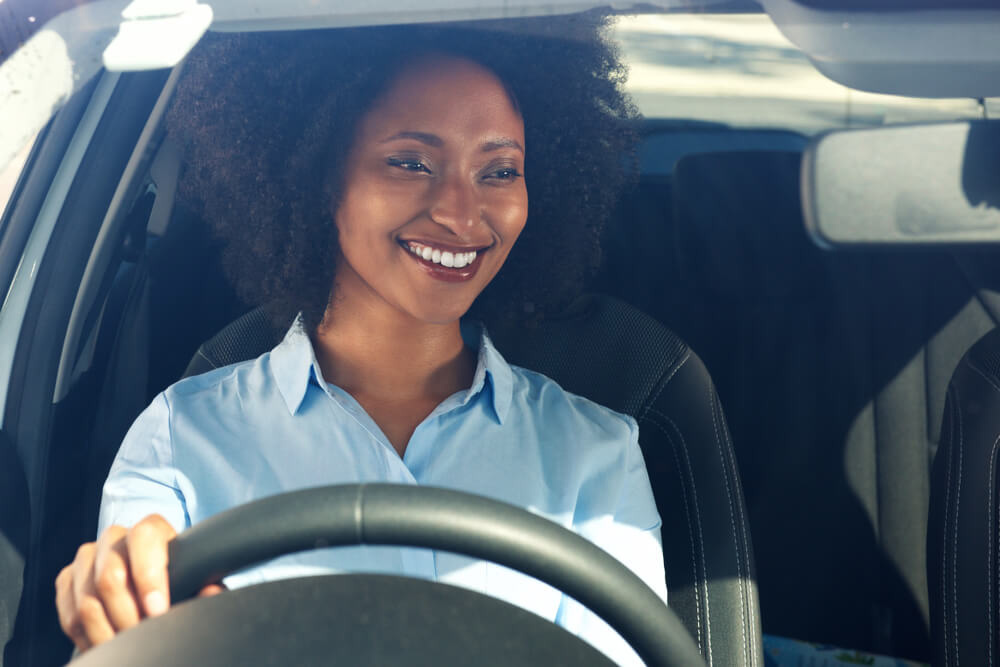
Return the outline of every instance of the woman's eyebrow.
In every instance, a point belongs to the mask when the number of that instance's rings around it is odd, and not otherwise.
[[[429,133],[414,131],[402,131],[380,141],[380,144],[402,139],[413,139],[434,147],[439,147],[443,146],[443,140],[436,135]]]
[[[483,143],[481,149],[482,152],[488,152],[505,148],[512,148],[524,153],[524,149],[519,142],[510,138],[497,138]]]
[[[433,147],[441,147],[444,143],[440,137],[434,134],[430,133],[415,131],[401,131],[378,142],[382,144],[401,139],[411,139],[416,140]],[[524,153],[524,149],[519,142],[511,138],[503,137],[485,141],[481,146],[480,150],[484,153],[506,148],[512,148]]]

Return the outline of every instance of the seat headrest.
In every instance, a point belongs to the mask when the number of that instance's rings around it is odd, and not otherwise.
[[[689,155],[679,160],[674,170],[673,189],[677,262],[683,279],[722,298],[742,301],[807,296],[822,278],[822,252],[810,242],[804,226],[799,185],[800,153],[788,151],[738,151]]]

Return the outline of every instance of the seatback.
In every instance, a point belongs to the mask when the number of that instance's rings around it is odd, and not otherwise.
[[[998,493],[1000,484],[997,471],[1000,442],[1000,329],[994,329],[976,343],[962,359],[949,384],[940,444],[933,468],[927,549],[933,655],[933,664],[946,667],[962,664],[991,666],[1000,662],[1000,512]]]
[[[740,481],[726,423],[711,380],[703,364],[679,338],[647,316],[617,300],[590,295],[561,317],[549,319],[534,327],[491,330],[491,337],[508,361],[542,373],[556,380],[566,389],[634,417],[639,422],[640,442],[663,524],[662,531],[670,605],[685,623],[710,665],[762,665],[760,620],[751,544]],[[188,375],[255,357],[275,345],[283,333],[258,309],[241,317],[200,348],[188,369]]]
[[[717,385],[732,431],[753,533],[765,632],[921,660],[929,657],[929,619],[924,548],[931,458],[936,447],[948,379],[966,348],[996,323],[994,277],[974,269],[989,265],[980,258],[944,252],[865,249],[831,252],[820,250],[806,237],[799,196],[799,153],[775,150],[709,153],[681,157],[670,177],[645,180],[610,230],[608,270],[602,284],[613,293],[651,314],[688,341],[703,359]]]

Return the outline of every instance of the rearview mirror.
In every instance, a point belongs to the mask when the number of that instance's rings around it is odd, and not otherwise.
[[[806,226],[816,243],[826,247],[861,244],[909,245],[991,243],[1000,242],[1000,121],[984,121],[920,124],[829,132],[814,139],[805,151],[802,168],[802,193]]]

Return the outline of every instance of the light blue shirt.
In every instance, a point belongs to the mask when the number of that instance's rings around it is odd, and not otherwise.
[[[377,481],[453,488],[516,504],[584,536],[619,559],[666,600],[659,519],[637,438],[636,421],[564,390],[543,375],[506,364],[480,326],[463,331],[474,343],[478,334],[478,362],[472,386],[447,398],[415,429],[402,458],[356,400],[345,391],[323,381],[309,338],[297,321],[276,348],[254,360],[230,366],[178,382],[156,397],[127,433],[104,487],[99,525],[101,532],[111,524],[130,526],[151,513],[161,513],[179,532],[214,514],[258,498],[305,487]],[[506,600],[556,622],[595,645],[620,663],[639,663],[633,651],[606,624],[576,602],[539,581],[495,564],[442,552],[392,547],[352,547],[293,554],[229,576],[224,582],[231,588],[282,578],[347,571],[395,573],[459,585]]]

